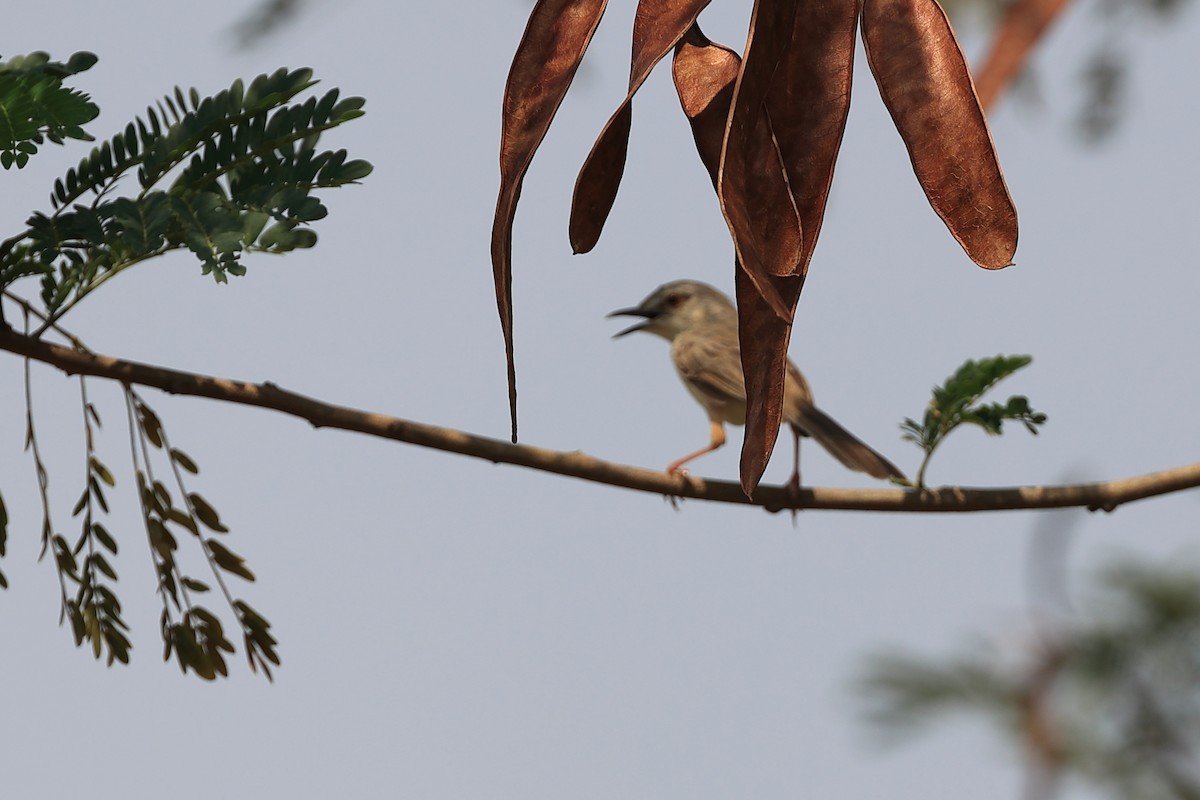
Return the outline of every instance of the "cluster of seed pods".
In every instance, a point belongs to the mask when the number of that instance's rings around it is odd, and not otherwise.
[[[929,202],[973,262],[992,270],[1010,265],[1017,243],[1017,219],[965,59],[947,19],[937,0],[755,0],[743,54],[705,38],[696,21],[710,0],[640,0],[636,13],[628,94],[601,132],[579,174],[574,191],[569,233],[575,252],[588,252],[597,243],[621,181],[631,129],[633,97],[658,62],[673,51],[673,76],[683,110],[691,125],[700,159],[709,172],[736,249],[735,280],[749,413],[740,467],[743,489],[752,493],[767,465],[781,420],[786,353],[794,312],[819,232],[849,108],[856,33],[860,29],[867,60]],[[505,91],[500,152],[501,182],[492,236],[492,257],[498,307],[506,346],[513,442],[517,432],[511,301],[511,236],[522,180],[572,80],[606,6],[605,0],[538,0],[515,56]]]

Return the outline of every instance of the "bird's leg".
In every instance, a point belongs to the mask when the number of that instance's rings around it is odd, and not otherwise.
[[[798,500],[800,493],[800,443],[802,434],[799,428],[795,426],[791,426],[791,430],[793,434],[794,442],[793,474],[786,485],[787,493],[791,499]]]
[[[683,465],[703,455],[716,450],[726,443],[726,437],[722,421],[710,420],[710,444],[706,447],[702,448],[679,459],[669,465],[666,470],[668,474],[675,474],[679,473],[686,474],[686,470],[682,470]]]

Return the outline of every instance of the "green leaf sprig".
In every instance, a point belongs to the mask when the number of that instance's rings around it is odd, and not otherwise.
[[[979,425],[990,435],[1001,435],[1004,420],[1020,422],[1033,434],[1038,434],[1037,427],[1045,423],[1047,416],[1032,409],[1027,398],[1019,395],[1012,396],[1004,403],[978,404],[979,399],[999,381],[1031,363],[1033,357],[1026,355],[998,356],[967,361],[941,386],[935,387],[921,423],[907,417],[901,425],[904,439],[918,445],[926,453],[916,477],[916,486],[923,489],[926,469],[935,450],[953,430],[965,424]]]

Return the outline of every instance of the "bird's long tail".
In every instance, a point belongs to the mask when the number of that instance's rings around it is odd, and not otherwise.
[[[893,478],[902,481],[907,481],[906,476],[886,458],[867,445],[818,408],[809,404],[792,425],[813,438],[847,468],[865,473],[879,479]]]

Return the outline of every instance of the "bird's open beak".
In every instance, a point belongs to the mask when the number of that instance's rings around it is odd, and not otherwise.
[[[642,330],[652,323],[659,313],[636,307],[616,310],[607,315],[608,318],[619,316],[631,316],[644,317],[645,319],[614,334],[612,338],[618,338],[626,335],[630,333]]]

